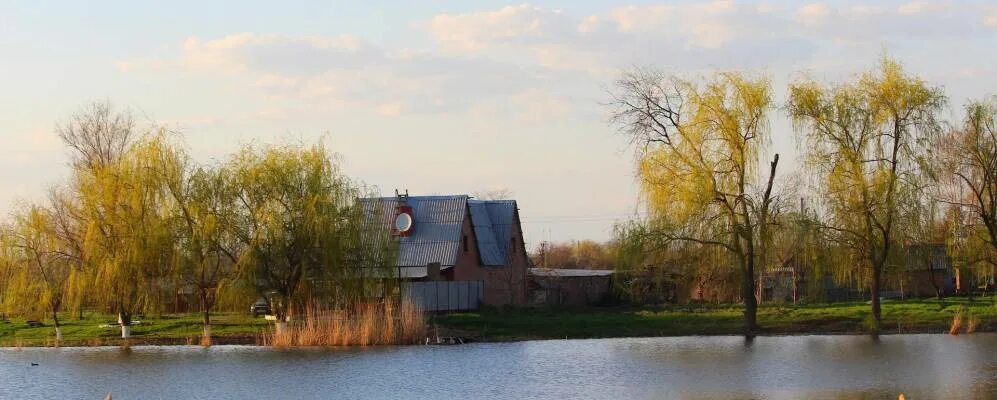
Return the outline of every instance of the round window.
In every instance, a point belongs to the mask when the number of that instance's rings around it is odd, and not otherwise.
[[[411,215],[407,213],[401,213],[396,217],[395,224],[396,229],[401,232],[405,232],[409,230],[412,226],[413,221]]]

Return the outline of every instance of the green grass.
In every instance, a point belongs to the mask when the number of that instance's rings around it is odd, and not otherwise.
[[[202,332],[202,315],[197,313],[188,314],[170,314],[159,316],[148,315],[135,317],[141,323],[133,326],[131,344],[169,344],[198,343]],[[121,343],[120,329],[116,324],[116,316],[112,315],[92,313],[84,315],[84,319],[80,320],[68,314],[59,316],[63,334],[63,346],[82,345],[112,345]],[[219,343],[252,343],[256,335],[269,325],[263,318],[254,318],[244,313],[212,313],[212,335]],[[29,327],[24,319],[12,318],[5,321],[0,320],[0,346],[41,346],[54,344],[55,332],[51,318],[42,322],[46,325],[39,327]]]
[[[727,305],[702,305],[698,306],[626,307],[571,309],[528,309],[451,314],[435,317],[434,322],[449,334],[469,336],[491,341],[537,339],[657,336],[711,335],[742,334],[743,307]],[[871,312],[867,302],[841,303],[813,305],[764,305],[759,309],[758,320],[763,334],[850,333],[867,333],[866,322]],[[980,323],[977,331],[991,331],[997,329],[997,297],[992,296],[985,298],[976,298],[972,303],[965,299],[887,301],[883,303],[883,333],[926,332],[947,332],[954,315],[965,307]]]
[[[706,305],[684,306],[671,305],[652,307],[604,307],[573,309],[517,309],[505,311],[491,310],[475,313],[457,313],[432,317],[430,322],[439,326],[441,335],[456,335],[492,341],[544,339],[738,334],[742,332],[742,307],[734,305]],[[923,300],[887,301],[883,303],[883,333],[928,332],[947,332],[953,317],[964,308],[980,322],[978,331],[997,331],[997,296],[969,300],[956,296],[943,300],[927,299]],[[844,303],[808,305],[762,305],[758,315],[762,334],[867,333],[865,322],[871,313],[867,302]],[[197,344],[201,335],[201,314],[187,314],[135,317],[143,323],[133,326],[131,344]],[[61,316],[64,337],[63,346],[93,345],[116,345],[122,343],[114,315],[88,313],[82,321],[67,314]],[[215,343],[256,343],[256,336],[270,325],[262,318],[254,318],[244,313],[218,313],[212,315],[212,335]],[[25,320],[14,318],[6,321],[0,320],[0,346],[41,346],[54,345],[54,330],[50,319],[41,327],[28,327]],[[100,328],[103,323],[111,327]]]

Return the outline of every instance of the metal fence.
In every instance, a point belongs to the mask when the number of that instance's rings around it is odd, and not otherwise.
[[[414,303],[424,311],[454,311],[475,310],[479,308],[483,300],[484,281],[424,281],[420,282],[403,282],[401,285],[402,301],[410,301]]]

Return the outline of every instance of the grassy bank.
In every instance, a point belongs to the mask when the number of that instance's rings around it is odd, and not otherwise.
[[[740,334],[742,330],[742,308],[733,306],[700,305],[688,306],[589,308],[568,310],[528,309],[499,312],[464,313],[436,316],[433,320],[443,334],[466,336],[491,341],[542,339],[708,335]],[[997,331],[997,296],[969,300],[963,298],[896,301],[883,302],[883,333],[947,332],[955,315],[963,310],[979,321],[975,331]],[[763,305],[759,310],[759,322],[763,334],[854,333],[867,333],[866,322],[870,314],[870,306],[864,302],[811,305]]]
[[[437,328],[429,330],[430,335],[438,333],[442,336],[461,336],[479,340],[496,341],[543,339],[740,334],[742,311],[738,306],[699,305],[695,306],[629,307],[608,307],[577,309],[520,309],[505,311],[492,310],[475,313],[458,313],[431,317],[429,322]],[[970,301],[964,298],[888,301],[883,304],[884,333],[947,332],[956,314],[962,311],[978,321],[976,331],[997,331],[997,295]],[[869,306],[865,301],[816,305],[763,305],[759,310],[759,321],[764,334],[867,333],[866,322],[869,315]],[[130,344],[199,344],[202,326],[200,314],[189,314],[137,317],[142,323],[133,327]],[[113,315],[87,314],[83,320],[78,320],[69,315],[62,315],[64,346],[121,345],[120,332]],[[271,326],[267,321],[241,313],[220,313],[212,316],[213,344],[259,344]],[[23,318],[0,321],[0,346],[39,346],[54,345],[54,332],[50,319],[41,327],[28,327]]]
[[[202,333],[202,315],[195,313],[156,316],[152,315],[134,317],[142,323],[132,326],[132,337],[128,342],[133,345],[150,344],[198,344]],[[81,321],[68,314],[59,316],[64,339],[61,346],[121,345],[120,329],[116,324],[116,316],[105,314],[87,313]],[[271,325],[262,318],[256,318],[244,313],[221,313],[212,315],[212,335],[216,344],[252,344],[256,342],[260,334]],[[55,334],[51,319],[43,320],[44,326],[38,327],[29,327],[23,319],[14,318],[0,322],[0,346],[41,346],[54,345]]]

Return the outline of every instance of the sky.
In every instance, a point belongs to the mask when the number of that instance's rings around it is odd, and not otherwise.
[[[781,107],[788,83],[805,76],[832,83],[872,68],[885,53],[901,61],[909,72],[945,89],[950,101],[944,117],[956,121],[965,102],[997,94],[997,4],[980,1],[791,2],[722,1],[559,1],[524,3],[449,1],[251,1],[229,2],[173,1],[153,4],[131,1],[59,2],[0,2],[0,214],[7,214],[19,203],[40,199],[49,187],[67,177],[67,153],[54,129],[89,102],[108,99],[118,108],[131,110],[141,126],[164,125],[183,134],[192,154],[202,163],[218,162],[245,144],[313,143],[320,139],[339,156],[346,174],[387,194],[406,189],[412,194],[461,194],[506,188],[518,201],[527,242],[610,239],[614,225],[640,210],[632,150],[610,122],[609,91],[623,70],[646,66],[689,79],[702,79],[717,71],[737,70],[771,78],[777,107],[768,115],[773,137],[769,153],[781,153],[784,174],[800,174],[795,134]]]

